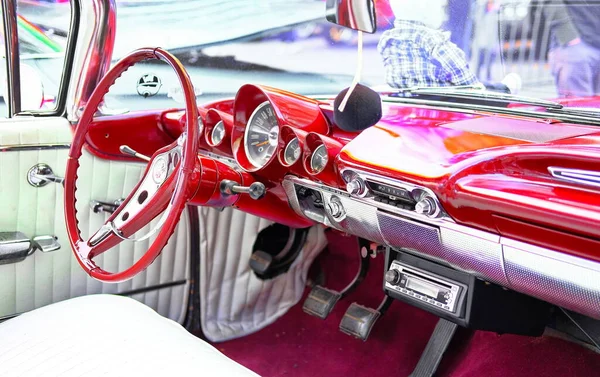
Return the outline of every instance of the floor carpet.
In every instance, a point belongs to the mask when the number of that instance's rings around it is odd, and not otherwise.
[[[382,376],[408,376],[415,366],[437,321],[435,316],[396,300],[387,312],[376,324],[367,343],[342,334],[338,329],[339,323],[347,307],[354,301],[374,308],[382,298],[383,254],[371,261],[371,268],[365,280],[353,294],[338,303],[334,310],[325,321],[303,313],[301,302],[273,324],[250,336],[214,345],[223,353],[264,377],[293,376],[345,376],[367,377]],[[513,377],[548,376],[577,377],[600,376],[600,355],[578,345],[553,337],[542,337],[536,338],[459,330],[438,371],[437,376],[464,377],[486,376],[491,377]],[[332,236],[329,249],[318,261],[327,273],[327,288],[340,289],[349,281],[356,271],[358,264],[355,238]]]

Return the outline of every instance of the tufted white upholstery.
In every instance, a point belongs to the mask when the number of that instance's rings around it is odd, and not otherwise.
[[[92,295],[65,301],[38,309],[0,324],[0,375],[4,377],[21,376],[73,377],[80,376],[218,376],[237,377],[257,375],[226,357],[208,344],[190,334],[178,324],[162,317],[149,308],[129,298],[109,295]]]
[[[56,235],[62,246],[60,250],[49,253],[38,252],[19,263],[0,266],[0,317],[25,312],[55,302],[87,294],[124,292],[152,285],[189,279],[189,227],[186,213],[162,254],[146,271],[130,281],[118,284],[104,284],[88,277],[76,262],[69,247],[64,220],[62,186],[53,183],[41,188],[31,187],[26,180],[26,173],[34,165],[41,162],[48,164],[58,176],[64,176],[68,149],[46,150],[10,151],[0,152],[0,231],[21,231],[29,237],[41,235]],[[77,193],[80,227],[84,236],[97,229],[106,219],[107,215],[92,213],[88,204],[91,199],[110,201],[125,197],[138,181],[145,165],[141,163],[126,163],[102,160],[84,152],[80,169]],[[70,124],[63,118],[43,119],[19,118],[0,121],[0,146],[18,145],[22,146],[55,143],[70,143],[72,136]],[[186,310],[188,283],[176,286],[133,296],[174,321],[183,322]],[[110,271],[116,271],[129,265],[146,250],[151,239],[140,243],[124,242],[96,259],[99,265]]]
[[[314,259],[326,246],[326,239],[322,227],[318,226],[311,228],[303,249],[287,273],[270,280],[259,280],[251,270],[249,264],[253,243],[258,232],[271,223],[266,220],[229,208],[220,212],[205,208],[200,208],[200,233],[201,237],[200,254],[200,298],[202,317],[202,328],[206,337],[212,341],[221,341],[243,336],[259,330],[272,323],[300,300],[305,288],[308,270]]]

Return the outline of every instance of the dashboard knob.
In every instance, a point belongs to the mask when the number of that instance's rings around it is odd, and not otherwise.
[[[428,216],[434,215],[437,211],[437,206],[433,199],[429,197],[426,197],[422,199],[415,205],[415,211],[419,214],[425,215]]]
[[[354,178],[348,182],[346,186],[346,189],[349,194],[356,195],[361,195],[363,194],[365,190],[365,186],[363,182],[360,178]]]
[[[327,204],[327,209],[330,215],[334,218],[339,220],[340,219],[345,215],[345,211],[343,206],[339,198],[335,196],[332,196],[329,200]]]
[[[396,269],[391,269],[386,272],[385,277],[385,281],[390,284],[395,285],[399,283],[400,281],[400,274]]]

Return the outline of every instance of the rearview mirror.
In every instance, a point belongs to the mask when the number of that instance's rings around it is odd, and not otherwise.
[[[376,31],[376,19],[374,1],[372,0],[327,0],[326,5],[326,20],[338,25],[372,34]]]

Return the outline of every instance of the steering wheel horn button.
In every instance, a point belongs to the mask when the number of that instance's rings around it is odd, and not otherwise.
[[[152,178],[156,184],[161,184],[166,180],[168,173],[168,163],[165,157],[160,156],[156,159],[152,166],[151,170]]]

